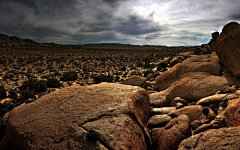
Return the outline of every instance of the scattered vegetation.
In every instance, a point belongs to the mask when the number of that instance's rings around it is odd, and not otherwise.
[[[60,80],[65,81],[72,81],[77,80],[78,76],[77,72],[73,71],[68,71],[70,72],[64,72],[60,79]]]
[[[59,88],[60,86],[61,85],[59,80],[53,77],[52,78],[48,78],[46,82],[47,83],[47,87],[50,88]]]
[[[22,94],[22,98],[25,100],[29,99],[30,98],[34,98],[37,93],[39,93],[46,92],[47,88],[47,84],[45,80],[39,80],[31,78],[29,79],[28,80],[23,82],[22,86],[20,86],[20,94]]]
[[[0,89],[0,100],[6,98],[6,90],[5,89],[1,84]]]
[[[112,82],[113,80],[113,76],[112,75],[108,75],[100,74],[102,75],[98,75],[98,76],[94,78],[94,83],[97,84],[103,82]]]

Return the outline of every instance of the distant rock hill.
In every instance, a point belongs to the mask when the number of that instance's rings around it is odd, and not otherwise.
[[[29,39],[21,39],[15,36],[11,36],[11,37],[7,35],[3,34],[0,34],[0,47],[11,46],[19,46],[34,45],[41,45],[41,44]]]

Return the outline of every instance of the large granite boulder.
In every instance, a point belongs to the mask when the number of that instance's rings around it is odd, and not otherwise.
[[[215,149],[222,150],[239,150],[240,146],[240,127],[233,127],[229,128],[211,129],[210,130],[194,135],[182,141],[178,148],[178,150],[190,150],[188,149],[195,150],[217,150]]]
[[[190,125],[190,120],[187,115],[182,115],[172,120],[163,128],[157,128],[152,131],[152,132],[156,132],[151,134],[153,134],[152,138],[153,142],[153,146],[152,146],[154,150],[173,150],[177,149],[178,145],[180,144],[182,140],[191,136]]]
[[[150,108],[148,93],[143,89],[139,87],[124,85],[113,83],[101,83],[101,84],[83,87],[75,85],[59,90],[55,91],[40,98],[34,102],[14,108],[9,114],[6,126],[6,132],[4,137],[0,144],[0,150],[9,149],[13,150],[22,149],[26,150],[37,149],[110,149],[143,149],[148,149],[151,144],[151,140],[147,131],[148,116]]]
[[[215,50],[220,60],[236,77],[240,77],[240,35],[240,25],[236,22],[230,22],[224,26],[221,33],[217,39],[215,45]]]
[[[176,81],[183,75],[186,73],[191,72],[205,72],[214,75],[220,75],[221,70],[221,66],[219,64],[219,60],[215,52],[211,54],[207,55],[194,56],[187,59],[182,62],[175,65],[168,70],[164,72],[155,79],[154,88],[159,90],[163,90],[166,89],[172,84]]]
[[[173,84],[167,89],[151,96],[150,97],[151,105],[155,107],[166,107],[171,106],[171,103],[175,97],[180,97],[189,102],[196,102],[201,99],[205,97],[213,95],[218,91],[224,91],[229,88],[233,85],[239,86],[240,82],[234,77],[215,76],[204,72],[190,72],[181,76],[178,81],[177,81]]]
[[[227,106],[229,107],[225,108],[226,109],[222,112],[225,117],[227,118],[228,122],[228,126],[232,127],[236,126],[240,126],[240,98],[239,98],[233,102],[229,105]]]

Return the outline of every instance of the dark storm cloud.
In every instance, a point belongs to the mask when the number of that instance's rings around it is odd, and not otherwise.
[[[119,32],[128,35],[139,35],[144,34],[151,33],[163,30],[157,25],[156,25],[150,21],[141,19],[136,16],[128,16],[130,17],[126,20],[118,20],[118,24],[112,29],[114,29]]]
[[[240,20],[240,13],[234,13],[236,14],[232,14],[230,15],[230,19],[235,20]]]
[[[39,42],[50,42],[70,44],[75,44],[87,42],[114,42],[118,43],[122,42],[127,43],[143,43],[154,44],[163,43],[167,45],[179,45],[179,42],[183,44],[195,44],[204,41],[210,37],[212,32],[220,31],[223,26],[230,21],[236,21],[240,20],[240,15],[239,11],[240,7],[238,3],[239,0],[215,1],[204,0],[200,1],[184,0],[173,0],[169,1],[165,0],[160,1],[154,0],[135,0],[133,1],[125,0],[40,0],[0,0],[0,32],[12,36],[17,36],[21,38],[30,38]]]

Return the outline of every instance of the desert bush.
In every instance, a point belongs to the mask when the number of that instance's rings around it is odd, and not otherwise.
[[[144,57],[143,59],[143,63],[144,61],[146,63],[151,61],[151,58],[149,57]]]
[[[118,70],[125,71],[126,71],[127,68],[124,66],[122,67]]]
[[[143,66],[143,62],[137,61],[135,64],[136,67],[142,67]]]
[[[45,69],[41,67],[37,67],[37,69],[36,67],[37,73],[42,73],[46,70]]]
[[[111,75],[106,75],[102,74],[97,76],[94,78],[94,83],[97,84],[103,82],[112,82],[113,80],[113,76]]]
[[[53,74],[56,76],[61,76],[63,75],[59,72],[57,71]]]
[[[27,91],[31,91],[32,89],[34,93],[41,93],[46,91],[47,89],[47,84],[45,80],[39,80],[31,78],[29,79],[28,80],[23,82],[24,83],[20,86],[20,90],[22,91],[26,90]]]
[[[2,86],[0,86],[0,99],[2,99],[6,98],[6,91],[4,87]]]
[[[35,58],[30,58],[27,60],[27,64],[29,64],[37,61],[37,59]]]
[[[13,99],[17,99],[17,93],[14,89],[10,89],[9,92],[8,98],[9,97]]]
[[[52,88],[58,88],[60,85],[60,81],[58,79],[54,78],[49,78],[48,80],[47,78],[46,84],[47,82],[47,87]]]
[[[167,67],[169,65],[165,62],[161,62],[157,64],[158,67],[163,68]]]
[[[77,80],[78,76],[77,72],[73,71],[68,71],[70,72],[64,72],[60,79],[60,80],[65,81],[72,81]]]
[[[34,89],[31,89],[31,90],[28,88],[25,89],[21,91],[20,90],[21,96],[22,101],[28,100],[30,98],[35,98],[36,93],[35,93]]]

